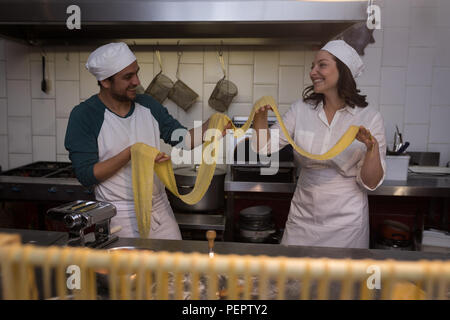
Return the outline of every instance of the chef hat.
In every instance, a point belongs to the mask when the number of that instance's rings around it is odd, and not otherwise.
[[[332,54],[344,63],[350,70],[354,78],[356,78],[361,75],[364,70],[364,66],[363,62],[358,54],[355,49],[342,40],[334,40],[327,43],[321,50],[325,50]]]
[[[86,67],[96,78],[99,81],[103,80],[119,72],[136,60],[136,57],[125,43],[120,42],[118,43],[111,43],[101,46],[91,53],[86,63]]]

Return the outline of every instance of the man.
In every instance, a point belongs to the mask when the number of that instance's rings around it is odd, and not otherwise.
[[[188,148],[192,148],[201,143],[201,139],[194,140],[194,128],[186,136],[178,141],[170,140],[175,129],[186,129],[168,113],[167,109],[150,96],[136,94],[136,89],[140,84],[138,76],[139,67],[135,56],[125,43],[110,43],[97,49],[89,56],[86,67],[96,78],[100,86],[100,92],[75,107],[71,112],[65,138],[65,146],[68,151],[77,178],[85,186],[95,186],[95,195],[97,200],[110,202],[117,207],[117,215],[112,219],[111,227],[120,226],[122,230],[117,234],[122,237],[139,237],[134,207],[131,168],[131,160],[130,147],[137,142],[142,142],[159,149],[160,145],[160,138],[172,146],[182,143]],[[179,228],[167,198],[163,184],[155,174],[154,182],[150,238],[165,239],[181,239]],[[154,162],[168,161],[170,157],[163,153],[159,153]],[[203,132],[207,127],[209,119],[202,126]]]

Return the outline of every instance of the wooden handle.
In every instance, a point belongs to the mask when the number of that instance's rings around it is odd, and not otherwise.
[[[210,248],[212,248],[214,245],[214,241],[216,237],[216,231],[212,230],[208,230],[206,234],[206,237],[208,241],[209,247]]]

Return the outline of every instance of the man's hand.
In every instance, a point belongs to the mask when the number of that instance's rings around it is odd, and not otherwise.
[[[160,163],[166,161],[170,159],[170,156],[166,155],[164,152],[160,152],[155,158],[155,163]]]
[[[226,132],[227,130],[232,128],[232,124],[231,121],[229,121],[224,128],[223,133],[222,131],[222,136],[225,136],[227,132]]]

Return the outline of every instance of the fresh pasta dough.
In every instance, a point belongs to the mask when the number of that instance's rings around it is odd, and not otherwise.
[[[208,129],[216,129],[214,135],[203,144],[203,161],[199,168],[198,173],[193,190],[189,194],[182,195],[179,193],[174,175],[172,164],[169,160],[161,163],[155,163],[155,159],[160,151],[155,148],[142,143],[136,143],[131,148],[131,153],[132,175],[135,209],[140,237],[147,238],[150,230],[152,206],[153,180],[155,171],[159,178],[170,191],[184,202],[188,204],[192,205],[200,201],[208,189],[214,174],[218,155],[219,145],[219,141],[222,137],[222,133],[228,122],[232,123],[230,118],[224,114],[216,113],[210,119]],[[283,132],[289,142],[298,153],[311,159],[322,160],[330,159],[336,156],[348,147],[353,142],[360,127],[355,126],[351,126],[335,145],[328,151],[321,155],[315,155],[307,152],[295,144],[293,140],[290,136],[283,122],[275,101],[272,96],[264,96],[255,103],[251,113],[246,123],[240,129],[232,125],[232,129],[236,138],[240,137],[249,129],[254,117],[256,110],[265,105],[270,105],[277,118]]]
[[[231,299],[339,299],[449,299],[450,262],[435,260],[405,261],[383,260],[327,259],[258,256],[218,255],[210,259],[205,246],[205,254],[191,253],[147,252],[143,250],[109,252],[104,250],[70,247],[44,247],[17,244],[0,247],[0,285],[3,299],[23,299],[54,298],[55,293],[59,299],[97,299],[97,282],[93,273],[97,270],[106,270],[109,277],[108,286],[110,299],[181,299],[189,290],[191,299],[216,299],[220,298]],[[68,276],[65,271],[69,265],[79,265],[81,272],[81,288],[67,290]],[[368,289],[368,281],[372,274],[367,274],[367,267],[375,265],[380,269],[381,285],[378,294],[372,289]],[[300,280],[300,285],[285,291],[287,282],[292,279]],[[34,273],[35,268],[42,268],[49,271],[49,275],[39,277],[39,273]],[[37,284],[43,282],[44,295],[39,298]],[[317,296],[311,293],[317,281],[320,287]],[[207,275],[207,286],[201,286],[201,275]],[[333,296],[333,284],[339,284],[340,292]],[[359,283],[360,292],[348,290]],[[131,277],[136,274],[136,285],[130,285]],[[56,292],[51,290],[54,277]],[[219,277],[227,283],[217,283]],[[252,291],[253,281],[257,283]]]

